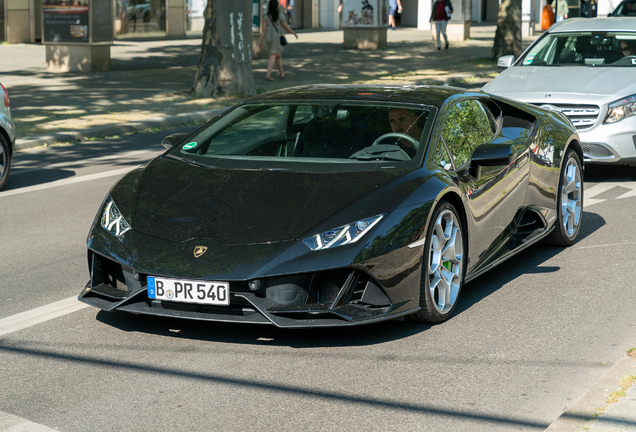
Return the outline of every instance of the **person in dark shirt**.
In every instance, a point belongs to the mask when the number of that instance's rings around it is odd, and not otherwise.
[[[453,12],[452,4],[450,0],[437,0],[433,3],[430,21],[435,23],[436,33],[437,49],[441,51],[441,47],[440,32],[445,40],[445,49],[449,48],[448,40],[446,30],[447,24]]]

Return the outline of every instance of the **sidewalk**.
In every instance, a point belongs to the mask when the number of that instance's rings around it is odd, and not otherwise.
[[[206,121],[222,109],[234,105],[240,99],[230,98],[192,98],[187,93],[193,82],[200,49],[200,38],[162,41],[118,41],[111,48],[112,71],[88,75],[47,73],[44,69],[45,59],[44,45],[0,45],[0,80],[7,88],[11,97],[12,111],[18,134],[17,146],[18,150],[57,143],[120,135],[150,130],[158,130]],[[460,43],[451,43],[449,50],[438,51],[429,31],[404,28],[388,32],[389,45],[386,50],[368,51],[342,49],[343,31],[299,31],[299,39],[290,38],[282,56],[287,78],[283,82],[274,71],[274,83],[264,80],[267,59],[257,59],[252,62],[256,89],[259,93],[279,88],[316,83],[379,84],[445,84],[477,90],[499,73],[495,61],[489,59],[495,30],[493,22],[471,26],[471,40]],[[626,355],[594,386],[568,409],[547,429],[552,432],[577,431],[636,432],[636,386],[632,386],[616,403],[606,404],[610,394],[620,389],[622,377],[636,374],[636,359]],[[596,420],[593,416],[598,408],[605,410]],[[524,40],[524,48],[534,39]]]
[[[112,71],[87,75],[75,74],[55,74],[44,71],[45,57],[44,46],[31,44],[15,45],[0,45],[0,80],[7,88],[11,97],[13,115],[17,130],[17,149],[24,149],[38,146],[177,126],[187,123],[201,123],[210,118],[210,109],[232,106],[240,100],[232,98],[192,98],[187,92],[193,83],[200,50],[200,38],[162,41],[117,41],[111,49]],[[255,59],[252,64],[257,93],[279,88],[316,83],[433,84],[448,84],[477,90],[499,72],[494,61],[489,59],[495,28],[493,23],[472,26],[470,41],[452,43],[449,50],[437,51],[430,32],[409,28],[388,32],[388,49],[372,51],[349,50],[342,48],[343,31],[300,31],[298,40],[292,37],[283,54],[286,77],[284,81],[278,79],[278,72],[273,72],[274,82],[264,80],[267,59]]]

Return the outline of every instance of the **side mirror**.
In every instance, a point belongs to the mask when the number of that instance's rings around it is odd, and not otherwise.
[[[470,166],[461,176],[467,180],[471,180],[475,181],[480,178],[482,166],[503,166],[511,164],[517,157],[517,152],[514,145],[496,144],[484,144],[477,147],[473,153],[471,160]]]
[[[165,137],[161,143],[161,145],[165,147],[167,149],[169,149],[180,142],[184,137],[188,135],[189,134],[183,133],[175,133],[177,134],[172,134]]]
[[[497,64],[498,67],[504,69],[511,67],[515,60],[515,59],[514,55],[507,55],[505,56],[499,57]]]
[[[517,152],[514,145],[498,144],[484,144],[477,147],[473,153],[471,161],[471,165],[473,164],[481,166],[494,166],[507,165],[513,162],[517,156]]]

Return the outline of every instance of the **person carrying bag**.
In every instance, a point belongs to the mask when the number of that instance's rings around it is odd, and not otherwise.
[[[265,79],[269,81],[273,81],[271,74],[275,63],[280,74],[281,79],[284,79],[285,75],[283,71],[281,54],[283,50],[283,45],[287,45],[287,41],[284,35],[284,31],[294,35],[297,39],[298,35],[289,27],[285,20],[285,11],[283,7],[279,5],[277,0],[269,0],[268,7],[268,11],[264,18],[263,25],[263,30],[259,42],[259,48],[261,48],[263,39],[266,38],[270,51],[267,71]],[[281,34],[280,26],[283,29]]]

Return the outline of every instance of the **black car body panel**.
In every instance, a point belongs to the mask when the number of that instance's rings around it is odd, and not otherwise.
[[[468,238],[466,280],[472,279],[522,249],[547,236],[554,227],[561,162],[568,147],[581,154],[575,130],[565,116],[503,98],[444,87],[307,86],[263,94],[244,103],[237,110],[257,104],[298,104],[317,100],[330,113],[353,121],[359,104],[424,107],[428,115],[416,156],[409,160],[395,162],[322,164],[311,158],[299,159],[292,169],[269,155],[254,161],[242,157],[224,156],[209,161],[198,154],[185,151],[186,144],[233,113],[224,113],[145,166],[132,170],[112,188],[96,218],[87,240],[90,278],[79,299],[101,309],[202,320],[272,324],[282,327],[358,325],[407,315],[419,311],[424,238],[433,211],[440,201],[450,202],[459,212]],[[440,128],[451,117],[450,109],[463,101],[480,101],[492,114],[498,133],[482,150],[491,158],[478,165],[454,166],[454,162],[440,166],[440,158],[447,160]],[[148,276],[229,283],[230,305],[222,306],[155,300],[148,297]],[[380,220],[352,243],[313,251],[304,240],[376,215]],[[121,236],[103,226],[103,214],[111,201],[131,227]],[[292,141],[301,142],[303,129],[293,130]],[[350,103],[353,108],[336,110],[340,102]],[[196,257],[198,247],[208,248]]]
[[[210,169],[185,164],[169,159],[158,159],[148,167],[144,180],[139,192],[137,205],[133,221],[135,229],[153,236],[164,237],[173,241],[184,241],[194,238],[218,239],[225,244],[255,244],[295,240],[322,221],[363,196],[396,178],[398,174],[390,171],[378,172],[371,176],[364,172],[354,172],[330,174],[263,170]],[[333,195],[333,190],[343,183],[350,186]],[[205,196],[201,198],[201,190],[206,190]],[[189,217],[178,216],[184,213]]]

